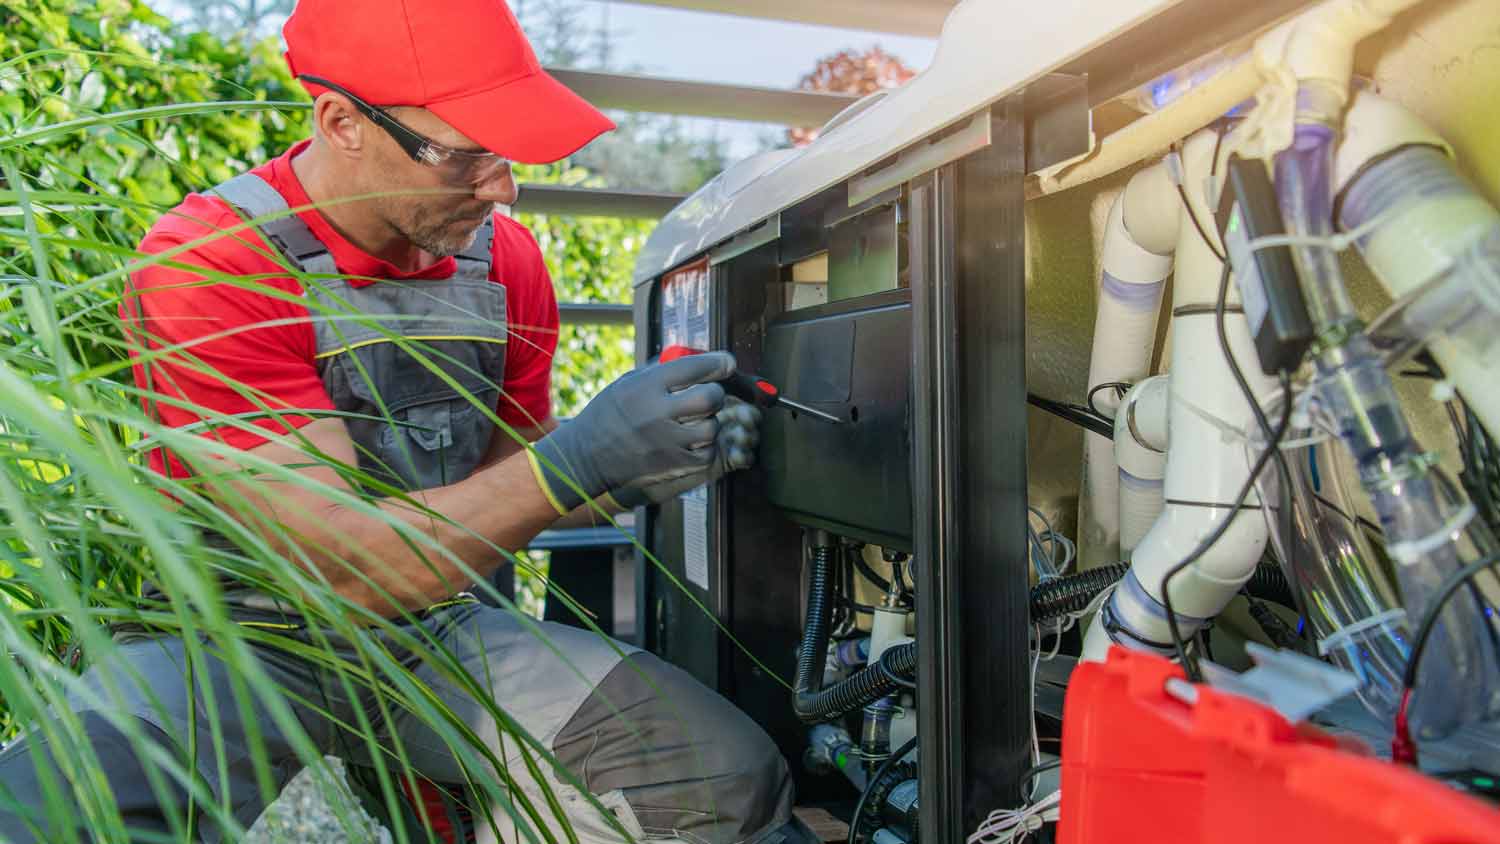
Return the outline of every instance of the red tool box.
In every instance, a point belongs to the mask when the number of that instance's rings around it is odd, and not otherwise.
[[[1500,844],[1500,810],[1413,770],[1342,747],[1333,737],[1306,725],[1295,725],[1261,703],[1203,685],[1192,685],[1189,704],[1167,690],[1168,680],[1182,681],[1184,674],[1172,661],[1115,646],[1104,663],[1081,663],[1071,675],[1064,714],[1059,844],[1172,842],[1176,844],[1263,844],[1276,841],[1369,844]]]

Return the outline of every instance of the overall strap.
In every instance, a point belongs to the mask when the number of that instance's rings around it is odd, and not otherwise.
[[[207,191],[225,200],[255,225],[300,272],[331,275],[337,271],[334,260],[326,247],[297,214],[283,214],[290,209],[283,196],[261,177],[253,173],[243,173]],[[280,213],[285,215],[263,221],[259,218]]]
[[[456,266],[452,278],[465,280],[482,281],[488,280],[491,268],[494,233],[494,219],[492,214],[477,232],[473,242],[469,247],[455,256]]]

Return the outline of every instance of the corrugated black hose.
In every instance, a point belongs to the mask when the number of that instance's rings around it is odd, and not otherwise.
[[[827,689],[821,688],[828,645],[828,626],[831,594],[829,578],[835,555],[835,547],[827,542],[813,546],[809,582],[807,613],[794,688],[794,711],[804,723],[819,723],[834,719],[896,692],[903,688],[900,680],[914,678],[916,669],[916,644],[908,643],[889,648],[877,663],[867,666],[852,676]]]
[[[1031,590],[1030,609],[1033,623],[1041,623],[1083,611],[1103,591],[1122,578],[1129,569],[1129,563],[1117,563],[1066,576],[1051,579],[1038,584]],[[1264,562],[1259,564],[1244,588],[1251,596],[1295,608],[1296,603],[1290,586],[1279,566],[1273,563]]]
[[[1030,592],[1031,619],[1035,624],[1083,611],[1097,595],[1121,579],[1129,569],[1129,563],[1119,563],[1088,570],[1080,573],[1054,578],[1038,583]]]

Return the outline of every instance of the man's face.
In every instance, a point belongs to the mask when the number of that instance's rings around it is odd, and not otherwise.
[[[446,163],[434,166],[415,161],[384,131],[370,122],[374,153],[370,159],[371,168],[365,173],[366,193],[394,193],[376,200],[375,208],[385,222],[418,248],[439,258],[458,254],[473,243],[477,231],[492,214],[495,203],[512,204],[518,192],[508,163],[478,182],[466,177],[461,168]],[[482,148],[423,108],[400,107],[387,109],[402,124],[441,145],[463,152],[483,152]]]

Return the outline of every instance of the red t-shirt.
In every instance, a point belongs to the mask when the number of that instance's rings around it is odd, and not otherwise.
[[[148,413],[172,428],[204,421],[198,413],[173,404],[173,398],[223,414],[260,414],[250,420],[255,426],[277,434],[312,421],[311,416],[266,417],[258,403],[224,380],[238,381],[275,410],[328,410],[334,407],[315,366],[316,343],[308,309],[300,303],[301,285],[268,256],[276,253],[255,230],[214,238],[170,257],[176,263],[252,280],[252,287],[239,286],[184,269],[154,265],[133,273],[120,309],[127,326],[136,328],[136,342],[152,348],[192,344],[133,369],[137,387],[160,398],[142,398]],[[550,417],[551,361],[556,348],[559,319],[554,290],[536,240],[522,224],[496,214],[490,280],[505,286],[508,328],[505,374],[497,415],[509,425],[528,428]],[[142,241],[140,252],[159,254],[244,222],[222,199],[192,193],[180,205],[160,218]],[[351,244],[316,210],[298,214],[330,252],[341,274],[398,280],[443,279],[455,272],[453,257],[409,274]],[[278,190],[292,208],[312,203],[294,173],[290,160],[310,143],[306,140],[253,171]],[[247,449],[268,441],[265,436],[235,426],[203,429],[233,447]],[[164,473],[169,460],[173,478],[191,474],[178,459],[159,448],[151,451],[151,468]]]

